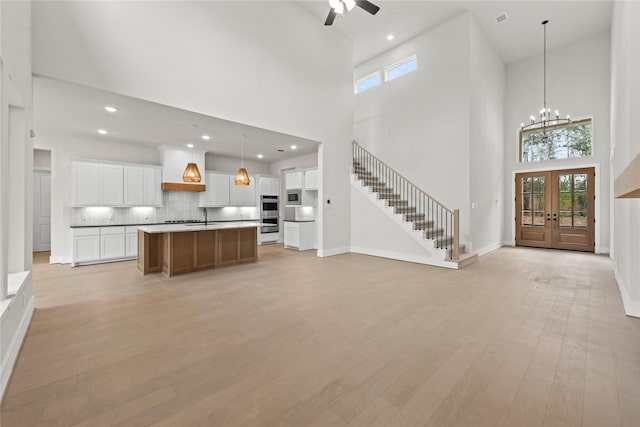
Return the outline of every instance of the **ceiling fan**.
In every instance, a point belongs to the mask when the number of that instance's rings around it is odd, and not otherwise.
[[[328,26],[332,25],[337,15],[343,15],[347,12],[351,11],[356,5],[373,15],[375,15],[380,9],[378,6],[366,0],[328,0],[331,8],[324,25]]]

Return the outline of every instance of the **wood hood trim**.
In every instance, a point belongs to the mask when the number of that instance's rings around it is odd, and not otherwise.
[[[614,186],[614,190],[615,198],[640,198],[640,154],[638,154],[618,177],[615,181]]]
[[[162,191],[183,191],[202,192],[206,191],[206,184],[192,184],[172,183],[168,183],[162,182]]]

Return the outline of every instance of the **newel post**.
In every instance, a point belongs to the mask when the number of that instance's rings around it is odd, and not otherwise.
[[[453,235],[454,239],[453,245],[454,244],[452,255],[453,261],[459,261],[460,234],[459,231],[459,209],[454,209],[453,214],[453,223],[454,231]]]

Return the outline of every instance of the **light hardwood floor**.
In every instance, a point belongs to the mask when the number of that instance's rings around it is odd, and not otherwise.
[[[48,264],[37,256],[34,272],[35,313],[2,406],[2,426],[201,426],[250,425],[299,426],[640,426],[640,319],[625,317],[608,258],[591,254],[520,248],[501,248],[461,272],[353,254],[320,259],[312,251],[300,253],[285,250],[280,246],[261,246],[257,263],[205,271],[168,279],[159,275],[139,276],[134,261],[73,268]]]

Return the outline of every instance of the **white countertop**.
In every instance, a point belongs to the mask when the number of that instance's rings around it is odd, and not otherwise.
[[[159,225],[139,226],[138,230],[151,234],[178,232],[190,232],[208,230],[215,230],[230,229],[243,228],[260,227],[260,221],[234,221],[232,222],[213,222],[206,225],[198,223],[196,224],[167,224]]]

